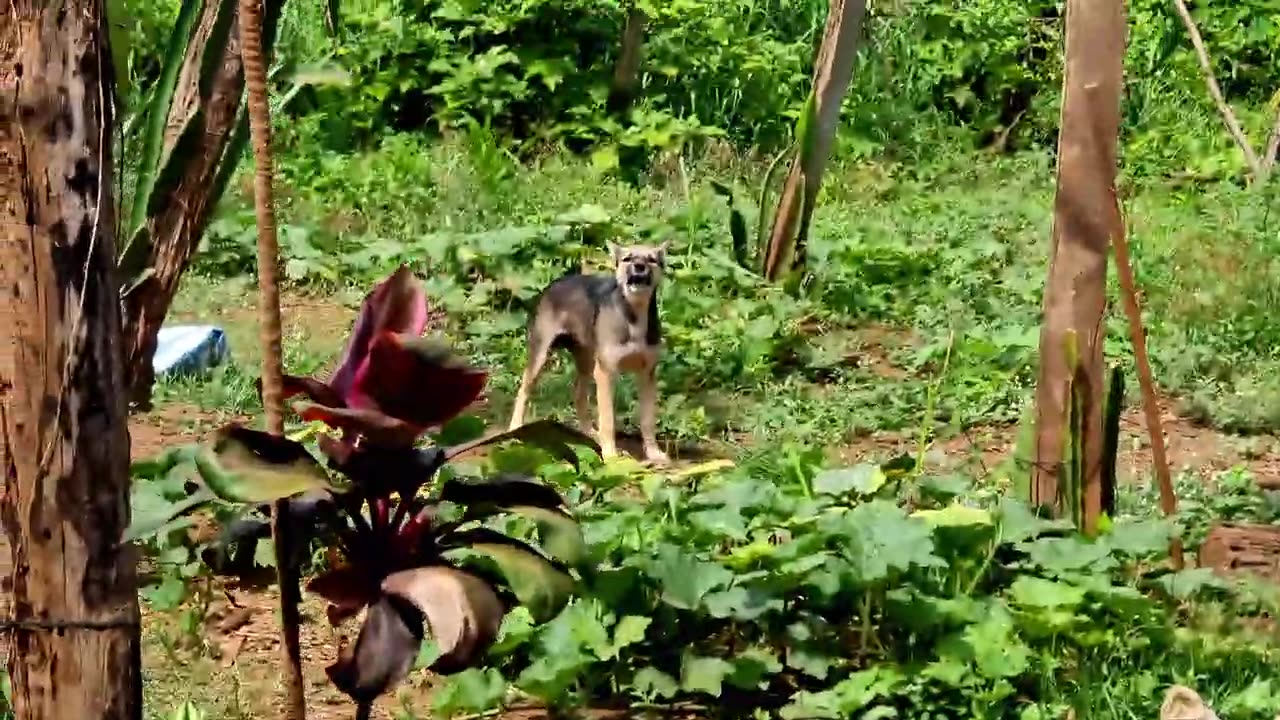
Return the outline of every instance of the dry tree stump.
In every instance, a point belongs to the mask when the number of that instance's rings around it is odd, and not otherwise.
[[[1248,572],[1280,584],[1280,527],[1269,525],[1249,525],[1223,524],[1213,528],[1198,551],[1198,562],[1201,567],[1209,567],[1221,573],[1228,574]]]

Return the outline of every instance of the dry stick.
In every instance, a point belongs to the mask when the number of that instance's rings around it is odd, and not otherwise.
[[[1177,499],[1172,482],[1159,406],[1145,341],[1145,333],[1125,235],[1123,215],[1121,215],[1120,231],[1113,239],[1117,272],[1121,284],[1123,305],[1128,318],[1149,436],[1151,442],[1154,470],[1159,488],[1162,511],[1167,517],[1177,513]],[[1172,538],[1170,545],[1170,553],[1176,570],[1184,567],[1183,549],[1179,538]]]
[[[239,0],[239,27],[252,141],[255,161],[254,191],[258,237],[258,266],[262,355],[262,394],[268,432],[278,436],[283,434],[283,410],[281,328],[278,280],[278,249],[272,197],[272,161],[270,151],[270,116],[267,87],[267,75],[262,49],[262,8],[259,0]],[[273,509],[272,526],[280,601],[287,700],[285,717],[291,720],[305,720],[306,708],[300,650],[300,595],[297,578],[289,561],[292,540],[287,520],[287,499],[276,503]]]
[[[1212,68],[1212,64],[1200,33],[1184,0],[1173,0],[1176,9],[1189,35],[1200,65],[1208,90],[1218,109],[1229,132],[1245,156],[1245,160],[1255,179],[1259,179],[1264,175],[1261,163],[1230,105],[1223,94]]]

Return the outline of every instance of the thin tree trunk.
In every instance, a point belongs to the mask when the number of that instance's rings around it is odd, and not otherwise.
[[[834,143],[843,100],[851,82],[866,9],[866,0],[830,0],[824,33],[814,71],[815,109],[803,137],[796,138],[798,148],[779,200],[765,254],[764,275],[770,281],[777,280],[782,273],[803,265],[808,227]]]
[[[283,435],[283,385],[280,304],[278,286],[278,250],[273,207],[270,111],[268,99],[267,72],[262,43],[263,17],[260,0],[240,0],[239,25],[247,91],[247,102],[255,162],[254,190],[258,237],[258,269],[260,293],[260,318],[263,355],[262,392],[268,432]],[[272,525],[280,598],[287,701],[286,716],[291,720],[306,720],[306,705],[300,646],[300,592],[296,570],[292,564],[292,535],[288,521],[288,500],[281,500],[274,505]]]
[[[198,140],[172,193],[162,196],[165,204],[149,215],[146,224],[150,239],[149,246],[132,249],[121,262],[126,275],[149,268],[155,273],[124,297],[125,335],[127,346],[126,366],[130,400],[144,409],[149,408],[154,375],[152,363],[157,337],[182,278],[192,259],[217,202],[212,191],[236,122],[244,85],[239,43],[233,32],[227,40],[226,49],[207,88],[201,88],[199,78],[209,37],[225,4],[207,0],[181,72],[178,89],[166,125],[163,156],[171,154],[185,128]],[[230,2],[229,12],[237,13],[236,2]]]
[[[1211,60],[1199,30],[1184,0],[1173,0],[1175,8],[1188,33],[1201,68],[1202,75],[1210,95],[1216,106],[1228,131],[1240,149],[1247,165],[1255,180],[1263,179],[1265,175],[1263,167],[1256,153],[1230,105],[1227,101],[1216,78]]]
[[[1275,120],[1265,152],[1263,163],[1265,173],[1268,177],[1275,168],[1280,150],[1280,108],[1277,108]],[[1280,97],[1280,91],[1276,94]]]
[[[619,53],[607,101],[607,111],[621,114],[629,109],[635,98],[639,83],[639,71],[642,57],[647,21],[647,17],[643,10],[632,3],[627,13]]]
[[[0,515],[12,554],[11,597],[6,615],[13,711],[22,720],[100,719],[134,720],[142,717],[138,608],[134,552],[118,542],[129,521],[129,449],[115,261],[111,183],[111,62],[105,41],[107,30],[100,0],[17,1],[0,12],[0,474],[5,484]]]
[[[1073,382],[1084,394],[1082,452],[1084,467],[1084,529],[1089,533],[1100,512],[1103,438],[1102,406],[1107,386],[1103,361],[1103,318],[1106,306],[1106,265],[1109,246],[1122,229],[1115,187],[1120,100],[1126,30],[1123,0],[1068,0],[1066,8],[1066,60],[1058,153],[1058,178],[1054,212],[1053,245],[1044,298],[1044,318],[1040,347],[1040,371],[1037,389],[1036,451],[1031,492],[1033,503],[1052,506],[1061,512],[1059,486],[1068,393]],[[1078,373],[1071,378],[1065,348],[1068,332],[1076,332],[1080,361]]]

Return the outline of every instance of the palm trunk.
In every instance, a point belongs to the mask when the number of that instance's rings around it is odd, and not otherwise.
[[[247,103],[255,162],[254,190],[258,235],[258,269],[260,293],[260,318],[263,355],[262,392],[268,432],[283,435],[282,364],[280,305],[278,286],[278,252],[272,193],[271,131],[266,68],[262,43],[263,15],[259,0],[240,0],[240,36],[246,81]],[[306,706],[300,647],[300,594],[296,570],[291,561],[293,540],[288,522],[287,499],[275,504],[272,525],[280,597],[287,700],[286,715],[290,720],[305,720]]]
[[[797,125],[803,130],[797,134],[798,155],[793,161],[776,210],[766,250],[763,270],[766,278],[773,282],[791,269],[803,266],[808,228],[838,129],[841,107],[852,78],[866,7],[866,0],[830,0],[825,29],[815,66],[811,108],[806,104],[806,114]]]
[[[1123,232],[1115,186],[1120,103],[1126,30],[1123,0],[1068,0],[1066,14],[1066,61],[1058,154],[1058,179],[1054,212],[1053,245],[1045,291],[1037,392],[1036,449],[1031,497],[1035,504],[1048,505],[1063,513],[1059,489],[1068,398],[1072,385],[1082,392],[1080,454],[1083,467],[1083,519],[1086,532],[1091,532],[1100,512],[1103,438],[1102,408],[1106,385],[1103,357],[1103,318],[1106,306],[1107,253],[1111,242]],[[1072,375],[1065,345],[1073,332],[1078,345],[1079,369]]]
[[[5,599],[13,712],[23,720],[91,719],[133,720],[142,718],[139,629],[134,552],[117,542],[129,521],[129,449],[115,261],[111,183],[111,62],[105,42],[107,29],[100,0],[10,3],[0,15],[0,474],[6,487],[0,513],[11,553],[11,591]]]

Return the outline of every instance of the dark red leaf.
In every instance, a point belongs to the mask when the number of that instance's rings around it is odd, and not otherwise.
[[[440,489],[439,500],[461,505],[484,504],[495,504],[504,506],[525,505],[546,508],[561,507],[565,503],[559,493],[552,487],[524,476],[504,473],[492,478],[480,479],[452,478],[445,482]]]
[[[411,446],[426,429],[371,408],[342,408],[328,407],[310,403],[299,402],[293,405],[294,410],[306,421],[321,421],[332,427],[359,434],[370,442],[380,446],[393,447]]]
[[[379,601],[370,606],[356,643],[346,651],[342,652],[335,663],[326,668],[326,673],[337,688],[358,702],[371,701],[399,683],[407,676],[418,653],[425,631],[422,615],[419,610],[407,601],[394,596],[384,595]]]
[[[375,339],[365,362],[358,371],[351,397],[366,399],[387,415],[423,428],[442,424],[461,413],[480,396],[487,378],[486,373],[471,366],[453,353],[446,345],[434,340],[384,332]]]
[[[365,299],[339,363],[327,383],[349,405],[354,405],[349,395],[356,385],[357,372],[364,363],[374,340],[383,333],[390,332],[418,336],[425,330],[427,319],[427,305],[425,293],[420,283],[407,266],[402,265],[384,281],[375,287]]]
[[[420,449],[408,446],[387,447],[364,443],[357,447],[345,445],[331,439],[321,444],[321,450],[332,459],[332,467],[357,484],[366,496],[384,496],[397,492],[403,497],[412,497],[421,486],[432,478],[443,462],[443,451],[437,448]]]
[[[381,578],[372,576],[357,566],[342,566],[322,573],[311,579],[306,586],[307,591],[317,595],[330,603],[330,619],[337,615],[342,619],[358,613],[361,608],[377,600]]]

